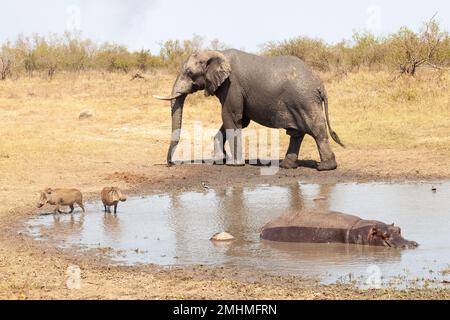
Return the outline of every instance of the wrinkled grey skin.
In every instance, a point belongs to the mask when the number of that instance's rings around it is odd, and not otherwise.
[[[241,129],[246,128],[251,120],[270,128],[284,128],[290,137],[290,144],[285,158],[280,166],[287,169],[297,167],[298,154],[305,134],[311,135],[315,140],[319,150],[321,161],[318,165],[318,170],[334,170],[337,166],[335,156],[330,147],[327,129],[329,129],[332,139],[343,146],[335,132],[331,129],[328,113],[328,98],[323,84],[299,58],[287,56],[273,57],[261,57],[233,49],[222,51],[206,51],[194,54],[184,63],[174,84],[171,97],[166,98],[156,97],[165,100],[171,100],[172,116],[172,139],[167,158],[168,165],[173,165],[172,158],[179,141],[184,102],[187,95],[203,89],[206,96],[216,96],[222,104],[222,116],[223,124],[214,140],[215,162],[222,163],[226,157],[224,150],[224,141],[229,140],[232,155],[227,161],[227,165],[243,165],[242,150],[237,146],[242,146]],[[325,108],[325,117],[323,110],[323,104]]]
[[[75,189],[56,189],[48,188],[41,192],[39,201],[37,205],[38,209],[42,207],[47,203],[55,206],[54,211],[55,214],[64,213],[59,209],[63,206],[69,206],[71,211],[68,213],[73,213],[75,203],[85,212],[83,204],[83,199],[82,194],[79,190]]]
[[[277,218],[265,225],[261,231],[261,238],[265,240],[285,242],[314,243],[342,243],[375,246],[382,246],[392,248],[414,248],[418,246],[417,242],[404,239],[401,233],[401,229],[393,224],[390,225],[379,221],[371,220],[365,220],[355,216],[338,212],[328,211],[313,211],[305,210],[299,213],[283,215]]]

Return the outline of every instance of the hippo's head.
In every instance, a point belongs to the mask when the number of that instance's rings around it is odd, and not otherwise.
[[[48,201],[49,197],[52,193],[52,189],[51,188],[47,188],[46,190],[40,192],[40,197],[37,206],[39,208],[43,207]]]
[[[372,226],[369,230],[368,237],[368,244],[370,245],[390,247],[397,248],[414,248],[418,246],[418,243],[414,241],[409,241],[403,238],[401,234],[401,229],[393,224],[392,225],[384,224],[385,223]]]

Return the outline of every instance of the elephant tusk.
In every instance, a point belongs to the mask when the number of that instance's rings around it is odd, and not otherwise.
[[[156,99],[166,101],[171,101],[176,99],[180,97],[181,96],[183,95],[181,94],[176,95],[171,97],[165,97],[154,95],[152,96]]]

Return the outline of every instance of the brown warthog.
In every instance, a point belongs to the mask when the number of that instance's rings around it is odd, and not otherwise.
[[[106,187],[102,190],[101,194],[101,198],[104,205],[105,214],[106,213],[111,213],[110,207],[114,205],[114,212],[116,215],[117,211],[117,208],[119,201],[125,202],[127,199],[125,195],[123,195],[119,188],[115,187]]]
[[[39,208],[43,207],[46,204],[55,205],[54,213],[56,214],[63,213],[60,209],[61,206],[69,206],[71,210],[69,213],[73,213],[74,209],[74,205],[75,203],[85,212],[83,204],[83,199],[82,194],[79,190],[75,189],[56,189],[48,188],[41,192],[40,199],[37,206]]]

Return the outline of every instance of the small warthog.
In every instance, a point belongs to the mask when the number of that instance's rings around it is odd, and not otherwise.
[[[85,212],[83,204],[83,199],[82,194],[79,190],[75,189],[56,189],[48,188],[41,192],[40,199],[37,206],[39,208],[43,207],[46,204],[55,205],[54,213],[56,214],[63,213],[60,209],[61,206],[69,206],[71,210],[69,213],[73,213],[74,209],[74,205],[75,203]]]
[[[119,188],[115,187],[106,187],[102,190],[101,194],[101,198],[104,205],[105,214],[106,213],[111,213],[111,211],[110,207],[114,205],[114,212],[116,215],[117,211],[117,208],[119,201],[125,202],[127,199],[125,195],[123,195]]]

